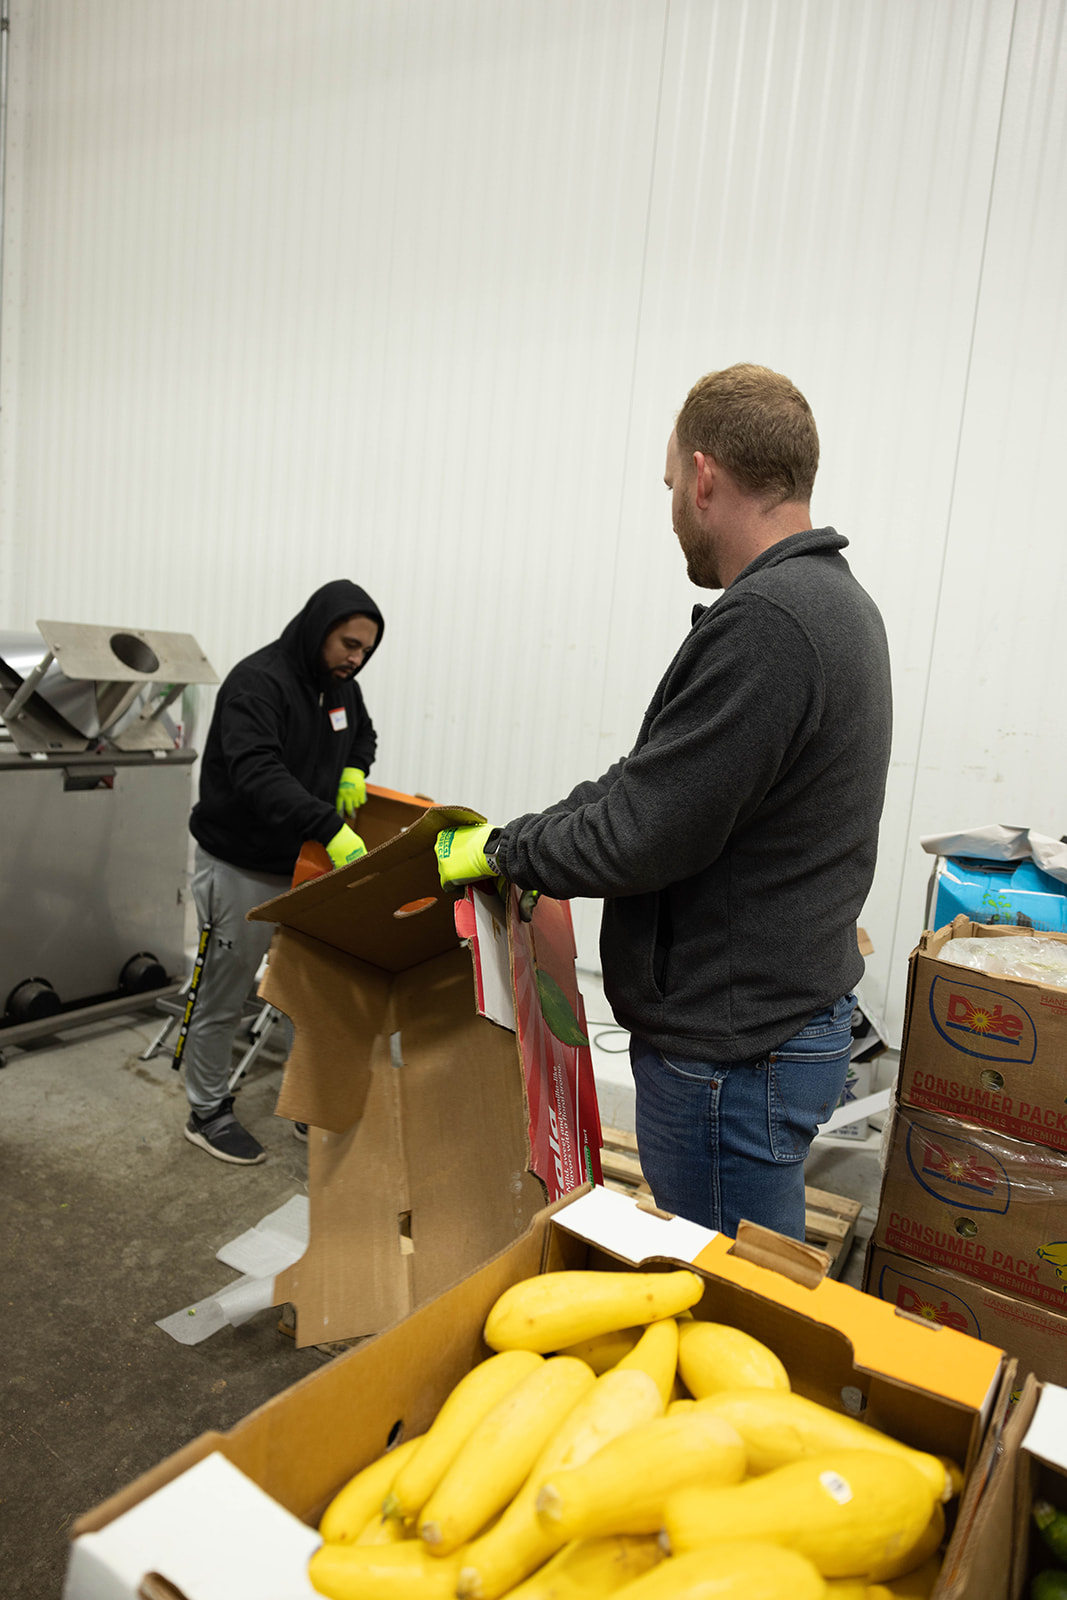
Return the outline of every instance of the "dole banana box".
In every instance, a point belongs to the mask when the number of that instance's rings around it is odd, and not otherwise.
[[[652,1270],[694,1266],[706,1283],[694,1315],[743,1328],[778,1353],[799,1393],[862,1418],[918,1448],[953,1456],[968,1474],[936,1600],[997,1593],[960,1586],[966,1542],[986,1476],[985,1437],[1002,1419],[1012,1375],[999,1350],[948,1327],[899,1316],[893,1307],[827,1276],[829,1257],[807,1245],[743,1224],[736,1242],[599,1187],[588,1187],[542,1211],[515,1243],[392,1327],[327,1364],[255,1411],[227,1433],[205,1433],[76,1524],[63,1600],[134,1600],[137,1595],[178,1592],[187,1600],[231,1600],[234,1594],[256,1595],[256,1600],[315,1600],[304,1573],[322,1511],[345,1482],[393,1443],[423,1433],[460,1377],[490,1353],[481,1338],[487,1315],[505,1288],[547,1270]],[[225,1561],[231,1570],[246,1558],[248,1570],[269,1568],[271,1581],[219,1588],[213,1581]],[[145,1573],[155,1573],[171,1587],[141,1588]]]
[[[981,1281],[1006,1294],[1018,1296],[1067,1316],[1067,1159],[1052,1149],[1014,1139],[962,1119],[898,1105],[894,1113],[873,1241],[877,1247]]]
[[[991,1343],[1017,1359],[1020,1378],[1031,1372],[1041,1380],[1062,1384],[1067,1383],[1067,1308],[1063,1315],[1035,1302],[1002,1293],[981,1281],[876,1248],[868,1251],[864,1282],[865,1291],[891,1304],[899,1312],[938,1323]]]
[[[1036,933],[1027,927],[982,925],[959,917],[951,924],[924,934],[910,959],[907,1007],[898,1090],[900,1098],[910,1106],[963,1117],[997,1131],[1067,1152],[1067,989],[1030,980],[995,977],[942,960],[941,952],[952,937],[995,939],[1024,934],[1065,944],[1067,933]]]

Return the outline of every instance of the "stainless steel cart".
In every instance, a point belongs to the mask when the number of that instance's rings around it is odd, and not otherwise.
[[[218,682],[216,674],[191,635],[40,620],[37,633],[0,634],[0,1059],[5,1048],[110,1013],[119,1014],[178,991],[184,977],[185,901],[192,769],[196,751],[178,748],[167,712],[187,684]]]

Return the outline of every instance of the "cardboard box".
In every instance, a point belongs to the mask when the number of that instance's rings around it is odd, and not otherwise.
[[[973,1123],[899,1105],[894,1111],[873,1241],[877,1247],[990,1284],[997,1289],[1067,1314],[1067,1161],[1054,1150],[1010,1138]]]
[[[827,1259],[809,1247],[751,1227],[744,1247],[679,1219],[649,1213],[631,1198],[594,1187],[541,1213],[521,1239],[482,1268],[375,1339],[330,1363],[254,1412],[227,1434],[205,1434],[76,1523],[64,1600],[127,1600],[138,1592],[124,1574],[160,1569],[157,1547],[130,1531],[125,1516],[216,1452],[278,1503],[279,1515],[314,1527],[330,1498],[349,1477],[397,1440],[423,1432],[458,1379],[488,1353],[480,1335],[489,1309],[507,1286],[542,1271],[563,1268],[616,1269],[621,1265],[694,1263],[708,1281],[697,1315],[742,1327],[769,1345],[785,1361],[798,1391],[839,1409],[862,1407],[863,1418],[920,1448],[953,1455],[978,1482],[983,1432],[991,1421],[998,1426],[1006,1399],[1001,1352],[953,1330],[899,1315],[880,1301],[823,1276]],[[967,1487],[937,1596],[960,1596],[955,1549],[969,1524],[975,1494]],[[256,1590],[256,1600],[300,1594],[301,1572],[278,1573],[278,1591]],[[178,1586],[185,1600],[216,1600],[213,1590]],[[243,1527],[231,1523],[228,1543],[240,1544]],[[177,1584],[176,1569],[162,1575]],[[761,1266],[754,1255],[777,1263]]]
[[[1067,1151],[1067,989],[1027,980],[994,977],[938,959],[950,937],[1000,938],[1020,935],[1020,928],[990,926],[961,919],[924,935],[910,959],[906,1019],[899,1082],[899,1097],[909,1105],[963,1117],[1006,1134]],[[1067,943],[1067,934],[1043,933],[1034,936]]]
[[[975,1508],[967,1534],[963,1578],[967,1600],[1023,1600],[1034,1574],[1056,1564],[1034,1530],[1030,1513],[1034,1498],[1040,1496],[1067,1510],[1067,1391],[1055,1385],[1041,1383],[1031,1374],[1022,1384],[1010,1407],[993,1420],[984,1448]]]
[[[1034,1302],[997,1292],[984,1282],[872,1247],[866,1257],[864,1290],[891,1304],[900,1312],[934,1321],[995,1345],[1017,1360],[1020,1378],[1032,1373],[1044,1382],[1067,1383],[1067,1307],[1062,1315]]]
[[[304,1256],[274,1280],[274,1302],[294,1305],[299,1346],[376,1333],[440,1292],[523,1234],[545,1203],[599,1175],[600,1133],[568,905],[541,897],[528,924],[521,921],[515,889],[505,907],[494,889],[443,893],[432,845],[440,828],[481,820],[477,813],[371,789],[359,823],[370,853],[343,869],[309,879],[249,914],[277,925],[260,994],[294,1021],[295,1041],[279,1095],[278,1114],[308,1124],[309,1244]]]

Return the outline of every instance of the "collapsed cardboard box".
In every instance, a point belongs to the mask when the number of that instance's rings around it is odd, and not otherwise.
[[[1008,1137],[972,1122],[898,1105],[894,1111],[873,1239],[875,1246],[937,1267],[952,1270],[1067,1315],[1067,1160],[1054,1150]]]
[[[465,807],[441,807],[371,787],[359,824],[370,854],[344,868],[307,880],[249,914],[277,925],[260,994],[295,1023],[295,1040],[276,1107],[280,1115],[308,1124],[309,1244],[304,1256],[274,1280],[274,1302],[294,1305],[298,1345],[376,1334],[521,1236],[545,1203],[600,1175],[600,1128],[568,906],[542,896],[529,923],[520,918],[517,890],[503,904],[493,888],[445,894],[439,883],[433,845],[440,828],[483,820]]]
[[[863,1288],[906,1314],[927,1318],[998,1346],[1017,1360],[1020,1378],[1031,1373],[1043,1381],[1067,1384],[1067,1304],[1062,1315],[1032,1301],[1001,1293],[984,1282],[876,1248],[868,1250]]]
[[[1010,1379],[998,1350],[945,1327],[897,1315],[891,1306],[824,1276],[827,1259],[812,1248],[754,1228],[745,1247],[682,1220],[649,1213],[631,1198],[594,1187],[543,1211],[519,1240],[474,1273],[376,1338],[332,1362],[255,1411],[227,1434],[205,1434],[76,1523],[64,1600],[132,1600],[136,1572],[159,1572],[185,1600],[217,1600],[202,1556],[172,1544],[164,1559],[161,1533],[146,1530],[146,1504],[218,1455],[276,1502],[279,1547],[290,1551],[290,1567],[276,1571],[276,1587],[257,1587],[255,1600],[289,1600],[305,1592],[297,1522],[313,1529],[330,1498],[351,1476],[397,1440],[424,1432],[457,1380],[488,1354],[481,1335],[488,1311],[507,1286],[545,1270],[694,1264],[708,1283],[695,1315],[740,1326],[764,1342],[785,1362],[797,1391],[839,1410],[849,1410],[920,1449],[951,1455],[967,1468],[968,1482],[936,1594],[939,1600],[994,1592],[968,1586],[966,1539],[989,1467],[981,1444],[988,1424],[1000,1427]],[[239,1547],[246,1534],[240,1523],[231,1521],[227,1543]],[[261,1548],[269,1533],[257,1511],[253,1536]],[[213,1482],[203,1489],[206,1514],[217,1488]],[[182,1514],[196,1519],[188,1502]]]
[[[974,1586],[966,1592],[977,1600],[1024,1600],[1035,1574],[1058,1565],[1037,1534],[1030,1512],[1037,1496],[1067,1512],[1067,1389],[1042,1383],[1030,1374],[1014,1397],[1012,1406],[992,1421],[983,1455],[988,1465],[968,1537],[968,1563],[975,1576]]]
[[[942,949],[954,937],[993,939],[1032,934],[1034,930],[978,924],[961,917],[934,932],[925,932],[910,959],[906,1019],[899,1080],[900,1099],[915,1107],[963,1117],[1011,1136],[1067,1151],[1067,1102],[1063,1067],[1067,1059],[1067,988],[1025,979],[996,977],[940,960]],[[1033,936],[1067,944],[1067,933],[1037,933]]]

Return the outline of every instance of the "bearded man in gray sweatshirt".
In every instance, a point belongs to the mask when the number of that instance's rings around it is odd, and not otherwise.
[[[723,592],[712,605],[695,607],[691,627],[656,689],[631,753],[545,811],[518,817],[504,826],[446,830],[436,845],[444,885],[495,875],[558,898],[603,897],[601,948],[605,992],[619,1025],[630,1032],[639,1156],[646,1179],[660,1207],[733,1235],[741,1217],[804,1238],[804,1162],[812,1137],[840,1099],[849,1060],[855,985],[864,971],[855,926],[873,878],[891,735],[890,665],[882,617],[840,553],[848,542],[831,528],[812,529],[809,509],[820,445],[810,407],[788,378],[747,363],[707,375],[691,389],[668,442],[665,481],[672,494],[672,523],[694,584]]]

